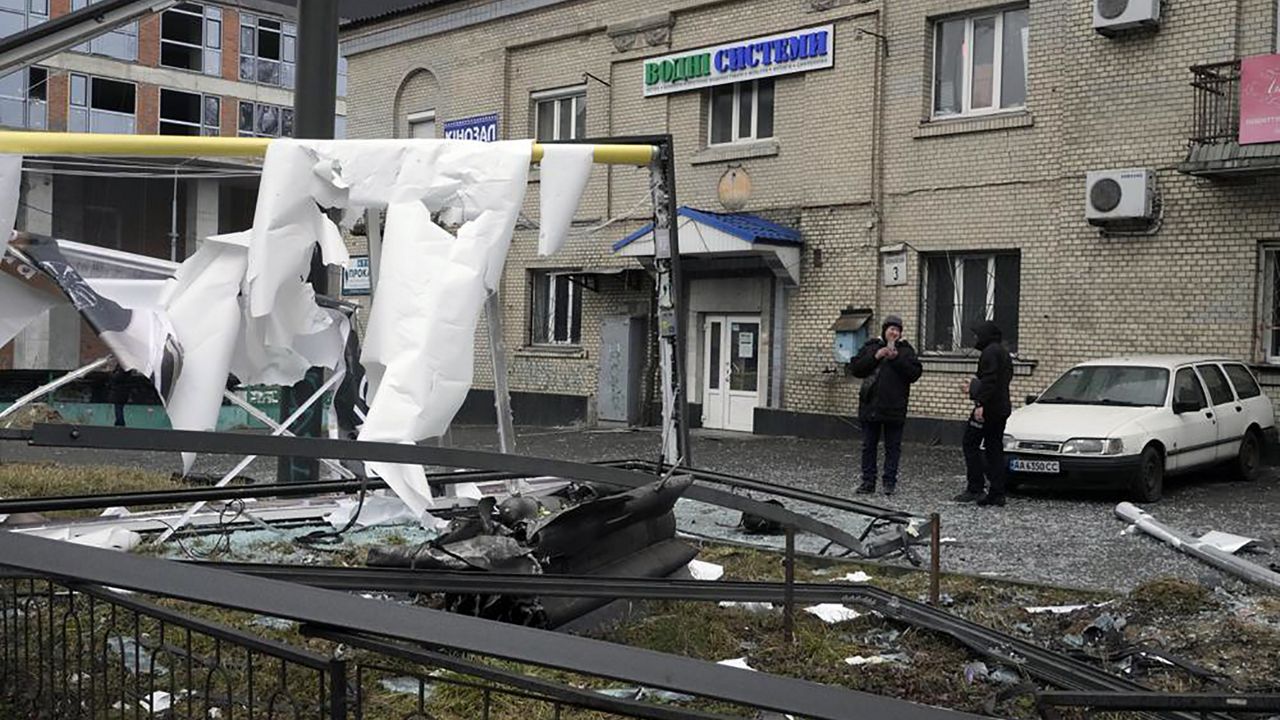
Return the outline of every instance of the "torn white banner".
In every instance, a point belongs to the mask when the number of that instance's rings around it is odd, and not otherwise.
[[[70,543],[106,549],[122,551],[131,551],[141,543],[141,537],[138,533],[124,529],[114,527],[66,538]]]
[[[15,227],[21,189],[21,179],[23,155],[1,154],[0,159],[0,256],[4,256],[4,251],[7,246]]]
[[[805,612],[812,614],[828,624],[834,624],[849,621],[861,617],[862,613],[840,604],[829,603],[825,603],[805,608]]]
[[[6,345],[29,325],[55,306],[66,302],[54,296],[36,289],[4,272],[0,272],[0,347]],[[13,257],[7,254],[0,258],[0,263],[14,263]]]
[[[389,497],[369,494],[365,497],[355,524],[356,528],[414,523],[418,522],[418,516],[410,511],[407,505],[397,497]],[[356,500],[343,499],[337,502],[338,509],[325,516],[324,520],[336,529],[344,527],[350,520],[360,503]]]
[[[560,144],[544,144],[539,177],[540,208],[538,254],[545,257],[555,254],[564,245],[581,197],[592,171],[594,147],[590,145]]]

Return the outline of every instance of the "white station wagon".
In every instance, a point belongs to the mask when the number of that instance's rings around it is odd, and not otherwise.
[[[1099,482],[1124,482],[1137,502],[1155,502],[1162,496],[1164,476],[1221,464],[1235,476],[1246,479],[1254,475],[1262,463],[1265,451],[1276,441],[1276,429],[1273,406],[1246,365],[1229,359],[1189,356],[1136,356],[1090,361],[1071,368],[1039,396],[1027,397],[1028,405],[1014,411],[1008,421],[1004,439],[1010,488],[1025,482],[1057,481],[1081,485]]]

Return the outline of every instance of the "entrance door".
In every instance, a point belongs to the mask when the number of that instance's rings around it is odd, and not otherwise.
[[[757,405],[760,376],[760,316],[711,315],[705,321],[704,351],[703,427],[752,432],[754,409]]]

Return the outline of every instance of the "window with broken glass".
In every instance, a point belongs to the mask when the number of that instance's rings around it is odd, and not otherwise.
[[[78,52],[102,55],[125,61],[136,61],[138,57],[138,22],[134,21],[123,25],[100,35],[87,42],[76,46],[74,50]],[[71,0],[71,10],[76,11],[103,0]]]
[[[535,344],[556,345],[579,345],[581,340],[581,322],[582,288],[572,281],[572,274],[556,272],[535,272],[532,277],[531,326],[531,342]]]
[[[222,52],[222,12],[220,8],[192,3],[182,3],[162,13],[161,21],[160,65],[167,67],[190,70],[216,76],[221,74]]]
[[[1020,283],[1020,254],[1016,253],[976,253],[927,255],[923,257],[922,298],[923,317],[922,330],[924,351],[950,353],[966,353],[972,351],[975,340],[973,329],[980,322],[993,320],[1001,329],[1004,343],[1011,353],[1017,350]]]
[[[293,109],[267,104],[240,100],[238,116],[238,135],[244,137],[292,137],[294,116]]]
[[[47,125],[47,70],[39,67],[29,67],[0,78],[0,126],[18,129],[45,129]]]
[[[196,135],[217,136],[220,129],[221,100],[218,96],[161,89],[160,94],[159,123],[159,133],[163,135]]]
[[[239,76],[242,81],[289,88],[294,87],[297,40],[296,26],[292,23],[264,17],[241,14],[240,65]]]
[[[70,74],[68,130],[74,132],[134,134],[136,125],[136,85],[127,82],[76,74]]]

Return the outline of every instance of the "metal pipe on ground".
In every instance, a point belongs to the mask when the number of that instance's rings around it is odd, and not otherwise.
[[[1148,513],[1128,502],[1122,502],[1114,508],[1116,515],[1151,536],[1218,569],[1250,582],[1280,592],[1280,574],[1248,561],[1163,525]]]

